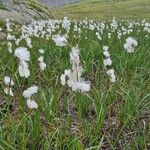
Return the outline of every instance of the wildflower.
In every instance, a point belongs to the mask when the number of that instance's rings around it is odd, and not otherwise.
[[[14,96],[12,89],[12,86],[14,86],[14,82],[9,76],[5,76],[4,78],[4,82],[6,86],[4,89],[5,94],[12,96]]]
[[[111,82],[115,82],[116,78],[114,69],[110,69],[108,70],[107,71],[107,75],[111,77],[110,78]]]
[[[33,100],[31,100],[32,95],[37,93],[38,89],[38,86],[32,86],[23,92],[23,96],[27,101],[27,105],[30,109],[37,108],[38,108],[38,104]]]
[[[126,49],[128,53],[133,53],[135,49],[135,48],[138,44],[136,40],[131,37],[129,37],[126,39],[126,43],[124,45],[125,50]]]
[[[72,82],[72,90],[75,91],[88,92],[90,89],[90,83],[88,82],[83,81],[79,82]]]
[[[33,94],[36,94],[38,90],[38,86],[31,86],[31,87],[24,91],[23,94],[24,98],[29,99],[30,99]]]
[[[63,86],[66,85],[66,75],[64,74],[62,74],[60,78],[61,82],[61,83]]]
[[[26,50],[28,49],[24,47],[20,47],[16,49],[15,52],[15,56],[21,61],[29,61],[30,59],[30,54],[28,50]]]
[[[18,46],[21,40],[22,39],[17,39],[15,42],[16,45]]]
[[[56,45],[56,46],[60,46],[61,47],[66,46],[67,42],[67,38],[66,40],[67,36],[68,35],[59,36],[61,35],[54,35],[52,39],[53,39]]]
[[[44,57],[42,56],[38,58],[39,65],[41,70],[44,71],[46,67],[46,63],[44,61]]]
[[[60,78],[61,82],[61,83],[63,86],[67,84],[68,86],[72,88],[72,91],[77,91],[86,92],[90,90],[90,82],[88,81],[84,81],[82,77],[81,78],[83,70],[82,66],[80,66],[79,51],[79,50],[78,46],[72,48],[70,54],[69,52],[70,56],[70,62],[72,66],[72,69],[66,70],[65,69],[64,74],[62,74]]]
[[[8,51],[11,53],[12,53],[12,44],[13,43],[9,42],[7,44]]]
[[[15,55],[19,60],[20,61],[19,64],[19,68],[18,68],[20,76],[23,77],[28,78],[30,76],[30,72],[29,67],[27,62],[30,60],[30,54],[28,50],[26,50],[28,49],[24,47],[20,47],[15,50]]]
[[[5,76],[4,78],[4,82],[6,85],[10,85],[13,86],[14,85],[14,81],[8,76]]]
[[[20,61],[19,68],[18,68],[20,76],[23,77],[28,78],[30,76],[30,72],[29,68],[28,63],[24,61]]]
[[[11,87],[9,88],[5,88],[4,91],[6,95],[9,95],[13,97],[14,95]]]
[[[33,100],[27,99],[27,106],[31,109],[35,109],[33,108],[37,109],[38,108],[38,104]]]
[[[27,43],[27,46],[30,48],[34,47],[32,46],[32,42],[30,38],[28,37],[26,38],[25,39]]]
[[[7,38],[8,41],[16,40],[15,36],[10,34],[11,33],[8,33]]]
[[[111,66],[112,65],[112,61],[109,57],[103,60],[103,61],[105,68],[107,66]],[[109,52],[108,55],[106,56],[109,56]]]
[[[100,36],[99,32],[96,32],[97,39],[102,40],[101,36]]]
[[[103,46],[103,52],[104,58],[103,63],[106,70],[106,74],[110,77],[110,81],[113,82],[117,81],[116,80],[115,72],[114,69],[109,69],[112,68],[112,61],[108,50],[108,46]]]

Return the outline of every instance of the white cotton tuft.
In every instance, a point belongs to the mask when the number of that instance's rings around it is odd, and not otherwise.
[[[67,42],[67,35],[61,35],[63,36],[58,35],[54,35],[52,39],[53,39],[56,45],[56,46],[60,46],[61,47],[66,46]]]
[[[7,86],[4,90],[5,94],[8,95],[12,96],[13,98],[14,95],[11,87],[8,88]]]
[[[108,71],[106,72],[109,77],[110,75],[110,78],[111,82],[115,82],[116,81],[115,70],[113,69],[108,69],[110,70],[106,70]]]
[[[105,57],[110,57],[110,55],[108,51],[104,51],[103,54]]]
[[[131,37],[129,37],[126,39],[126,43],[124,45],[124,49],[126,49],[128,53],[133,53],[135,51],[135,47],[139,46],[138,45],[137,41]]]
[[[79,82],[72,82],[72,86],[71,86],[73,91],[75,91],[88,92],[90,89],[90,83],[89,82],[81,81]]]
[[[29,88],[23,92],[23,96],[27,99],[31,99],[30,98],[33,94],[37,93],[38,89],[38,86],[33,86]]]
[[[108,48],[108,46],[103,46],[103,50],[105,51],[108,51],[109,46]]]
[[[66,75],[64,74],[62,74],[60,78],[61,82],[61,83],[63,86],[66,85]]]
[[[43,71],[45,70],[46,66],[47,66],[45,62],[39,62],[40,69]]]
[[[42,56],[38,58],[39,64],[40,69],[43,71],[44,71],[47,65],[46,64],[44,61],[44,57]]]
[[[21,61],[29,61],[30,59],[30,52],[26,49],[28,48],[22,47],[20,47],[16,49],[15,52],[15,56]]]
[[[19,71],[19,75],[22,77],[28,78],[30,76],[30,72],[29,67],[27,62],[23,61],[21,61],[18,69]]]
[[[9,42],[7,44],[8,51],[11,53],[12,53],[12,44],[13,43]]]
[[[5,76],[4,79],[4,83],[7,85],[13,86],[14,85],[14,81],[8,76]]]
[[[103,60],[104,66],[106,67],[107,66],[111,66],[112,64],[112,60],[109,58],[107,58]]]
[[[35,109],[33,108],[37,109],[38,108],[38,104],[33,100],[27,99],[27,106],[31,109]]]

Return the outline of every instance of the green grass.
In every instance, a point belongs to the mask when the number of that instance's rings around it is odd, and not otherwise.
[[[66,5],[62,7],[57,8],[53,10],[53,15],[57,18],[63,18],[64,16],[68,16],[69,18],[78,19],[84,19],[85,17],[96,20],[104,18],[107,19],[111,19],[112,17],[116,17],[122,19],[122,18],[126,19],[132,18],[133,19],[141,18],[145,18],[149,19],[150,17],[150,1],[148,0],[84,0],[78,3]]]
[[[74,45],[78,43],[81,50],[80,56],[85,72],[83,76],[90,81],[92,86],[90,92],[85,94],[72,92],[70,88],[61,86],[60,81],[60,77],[65,68],[70,68],[69,57],[70,47],[68,46],[62,48],[56,47],[54,42],[50,39],[48,40],[32,37],[33,48],[29,50],[31,54],[31,59],[29,63],[31,75],[28,79],[20,78],[17,69],[18,63],[15,57],[7,51],[7,41],[0,43],[0,102],[0,149],[4,150],[29,149],[37,149],[48,150],[52,149],[61,150],[82,150],[112,149],[124,149],[126,150],[149,149],[150,125],[149,127],[150,113],[150,54],[150,47],[149,38],[145,38],[146,32],[136,32],[143,27],[134,27],[134,32],[129,35],[124,35],[120,40],[116,38],[116,32],[112,33],[112,38],[108,40],[107,35],[111,31],[110,27],[104,30],[101,42],[95,36],[95,32],[88,29],[83,29],[81,25],[82,32],[80,37],[74,38],[75,32],[70,31],[68,40],[70,45]],[[102,47],[108,44],[117,78],[117,82],[113,84],[109,82],[109,79],[105,72],[103,65],[103,60]],[[28,109],[26,105],[26,100],[22,97],[22,92],[27,88],[34,84],[40,87],[39,91],[34,98],[40,107],[35,110]],[[15,83],[13,90],[16,95],[12,98],[5,95],[3,91],[4,86],[3,78],[7,75],[11,76]],[[129,54],[123,49],[123,45],[127,36],[134,36],[138,41],[138,46],[133,54]],[[42,73],[39,69],[37,60],[40,55],[38,50],[42,48],[46,50],[44,55],[47,66],[46,70]],[[73,107],[71,101],[75,102],[76,108],[75,110],[76,114],[70,114],[70,107]],[[76,122],[77,131],[74,135],[71,131],[71,125]],[[18,37],[20,33],[16,31],[12,33]],[[24,41],[18,46],[26,46]],[[13,42],[13,50],[18,47]],[[123,22],[123,26],[127,26],[126,22]]]

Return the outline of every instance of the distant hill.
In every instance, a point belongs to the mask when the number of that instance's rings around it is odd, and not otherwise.
[[[51,18],[53,17],[48,7],[47,7],[41,3],[40,3],[36,0],[21,0],[23,1],[17,0],[0,0],[0,20],[5,20],[6,18],[10,18],[9,19],[20,23],[25,22],[30,22],[35,19],[46,19]]]
[[[81,2],[67,5],[57,8],[53,10],[53,14],[58,18],[63,18],[64,16],[68,16],[69,18],[78,19],[83,19],[87,17],[87,18],[92,19],[101,19],[103,18],[110,19],[113,17],[121,18],[126,19],[126,18],[129,19],[129,18],[136,19],[141,18],[150,19],[150,0],[82,0]]]
[[[43,3],[47,5],[49,8],[53,8],[61,6],[67,4],[75,3],[80,1],[82,0],[38,0],[38,1]]]

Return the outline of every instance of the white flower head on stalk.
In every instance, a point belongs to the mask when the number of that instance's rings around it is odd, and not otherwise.
[[[18,68],[20,76],[23,77],[28,78],[30,76],[30,72],[29,67],[27,62],[30,60],[30,54],[28,50],[26,50],[28,49],[24,47],[20,47],[15,50],[15,55],[19,60],[20,61],[19,64],[19,68]]]
[[[108,46],[103,46],[103,50],[105,51],[108,51],[109,46],[108,48]]]
[[[23,96],[27,101],[27,106],[31,109],[38,108],[38,104],[33,100],[31,100],[31,97],[38,92],[38,86],[33,86],[29,88],[23,92]]]
[[[11,87],[7,88],[4,88],[4,90],[5,94],[13,97],[14,95]]]
[[[38,59],[40,69],[43,71],[44,71],[46,67],[46,63],[44,61],[44,57],[42,56],[41,55]]]
[[[20,61],[19,68],[18,67],[19,73],[19,75],[22,77],[28,78],[30,76],[30,72],[28,64],[26,61]]]
[[[111,82],[115,82],[116,80],[115,72],[114,69],[108,69],[110,70],[106,70],[108,71],[106,72],[109,77],[110,75],[110,78]]]
[[[6,86],[4,89],[5,94],[12,96],[14,96],[12,89],[12,86],[14,86],[14,82],[9,76],[5,76],[4,78],[4,82]]]
[[[124,49],[126,49],[128,53],[133,53],[135,51],[135,47],[139,46],[138,45],[137,41],[131,37],[129,37],[126,39],[126,43],[124,45]]]
[[[27,99],[27,106],[31,109],[37,109],[38,108],[38,104],[33,100]]]
[[[58,35],[54,35],[52,38],[54,41],[56,45],[56,46],[60,46],[61,47],[66,46],[67,42],[67,35],[62,35],[56,34]]]
[[[68,86],[72,88],[72,91],[77,91],[86,92],[90,90],[90,82],[88,81],[84,81],[83,78],[81,78],[83,71],[82,65],[81,67],[80,64],[79,54],[80,50],[79,50],[78,46],[72,48],[70,54],[69,52],[70,56],[70,62],[72,66],[72,68],[68,70],[66,70],[65,69],[64,74],[62,74],[60,78],[61,82],[61,83],[63,86],[67,84]]]
[[[25,39],[27,43],[27,45],[30,49],[31,48],[33,47],[32,44],[31,38],[28,37]]]
[[[15,55],[20,61],[24,61],[28,62],[30,59],[30,52],[26,49],[28,48],[22,47],[20,47],[15,50]]]
[[[16,45],[18,46],[21,40],[22,39],[17,39],[15,42]]]
[[[4,79],[5,86],[6,85],[14,86],[14,82],[9,76],[5,76]]]
[[[90,89],[90,83],[85,81],[80,81],[82,82],[73,82],[72,85],[72,90],[75,91],[88,92]]]
[[[30,99],[32,95],[37,93],[38,91],[38,86],[31,86],[30,88],[26,89],[23,93],[24,98],[29,99]]]
[[[117,81],[116,80],[115,72],[114,69],[109,69],[112,68],[112,62],[109,51],[108,50],[108,46],[103,46],[103,52],[104,58],[103,63],[106,70],[106,74],[110,77],[110,81],[113,82]]]
[[[107,66],[111,66],[112,65],[112,61],[109,57],[103,60],[103,61],[105,68]],[[109,56],[108,54],[107,56]]]
[[[11,33],[8,33],[7,38],[8,41],[16,40],[15,36],[10,34]]]
[[[9,42],[7,44],[8,51],[11,53],[12,53],[12,44],[13,43]]]

